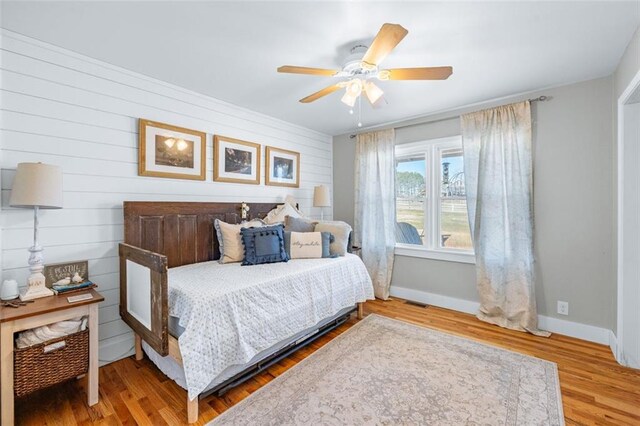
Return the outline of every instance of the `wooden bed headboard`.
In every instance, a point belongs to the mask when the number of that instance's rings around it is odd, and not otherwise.
[[[124,202],[124,243],[167,256],[168,267],[173,267],[218,259],[220,255],[218,241],[213,224],[216,218],[229,223],[241,223],[241,203],[187,202]],[[250,209],[247,215],[247,220],[265,217],[269,211],[279,205],[275,203],[247,203]]]

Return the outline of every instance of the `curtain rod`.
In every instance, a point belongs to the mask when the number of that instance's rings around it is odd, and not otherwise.
[[[435,120],[422,122],[418,123],[414,123],[402,126],[394,127],[394,129],[401,129],[420,125],[439,122],[453,119],[455,116],[449,117]],[[543,102],[547,101],[551,99],[550,96],[542,95],[536,98],[531,98],[527,100],[530,102]],[[353,140],[358,134],[352,134],[348,137]]]

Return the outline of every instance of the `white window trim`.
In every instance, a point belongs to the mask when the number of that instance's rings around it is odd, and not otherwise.
[[[426,184],[429,189],[428,194],[439,194],[442,183],[442,178],[439,168],[431,167],[435,156],[439,154],[439,150],[450,148],[458,148],[461,144],[461,135],[411,143],[396,145],[395,150],[396,158],[414,155],[425,154],[426,174]],[[423,246],[408,244],[396,243],[395,254],[405,256],[457,262],[475,264],[475,255],[473,250],[453,249],[442,249],[438,244],[434,247],[433,240],[427,240],[428,244]],[[440,235],[440,214],[439,197],[427,197],[426,203],[430,203],[429,210],[434,213],[425,217],[425,229],[428,235]]]
[[[457,250],[453,249],[441,250],[432,250],[425,247],[411,244],[406,244],[396,243],[394,254],[400,256],[422,258],[455,262],[462,263],[475,264],[475,253],[465,250]]]

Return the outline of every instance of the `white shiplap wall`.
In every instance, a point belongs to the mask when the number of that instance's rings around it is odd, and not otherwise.
[[[123,238],[122,201],[129,200],[259,202],[281,202],[287,194],[294,194],[305,214],[319,214],[312,206],[313,186],[324,183],[332,188],[332,140],[330,136],[297,126],[59,48],[0,28],[1,51],[0,72],[0,157],[2,200],[0,240],[2,279],[14,278],[24,284],[28,275],[26,250],[32,243],[32,212],[7,207],[17,162],[42,162],[60,165],[64,173],[64,209],[44,211],[41,216],[41,242],[45,248],[45,261],[51,263],[89,258],[90,275],[106,299],[100,306],[100,357],[103,363],[132,353],[133,338],[129,329],[119,318],[117,245]],[[207,181],[196,181],[166,179],[137,176],[137,118],[145,118],[207,132]],[[212,182],[212,133],[301,152],[301,188],[295,189],[264,186],[264,175],[260,186]]]

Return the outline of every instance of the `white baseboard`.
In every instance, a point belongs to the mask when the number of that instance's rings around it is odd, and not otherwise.
[[[640,359],[632,356],[624,351],[622,346],[618,346],[617,336],[612,332],[610,338],[610,345],[611,349],[615,356],[617,362],[622,365],[628,367],[640,370]]]
[[[628,354],[624,356],[624,362],[621,364],[628,367],[636,369],[640,369],[640,360],[633,357],[630,357]]]
[[[462,299],[426,292],[419,290],[404,288],[403,287],[391,286],[390,289],[390,294],[397,297],[423,303],[475,315],[479,307],[479,303],[474,301],[470,301]]]
[[[613,331],[610,331],[609,340],[609,346],[617,361],[620,363],[620,355],[618,352],[618,350],[617,337]]]
[[[570,321],[556,318],[539,315],[538,318],[538,322],[540,329],[546,330],[551,332],[581,339],[608,346],[610,345],[610,338],[611,330],[599,327]]]
[[[551,332],[581,339],[604,345],[610,346],[615,354],[615,336],[611,330],[599,327],[546,316],[539,316],[538,320],[540,328]],[[479,302],[455,298],[403,287],[391,286],[390,291],[391,295],[401,298],[428,304],[444,308],[475,315],[479,307]]]
[[[126,357],[131,356],[134,352],[134,337],[133,333],[128,333],[108,339],[99,342],[99,367]]]

